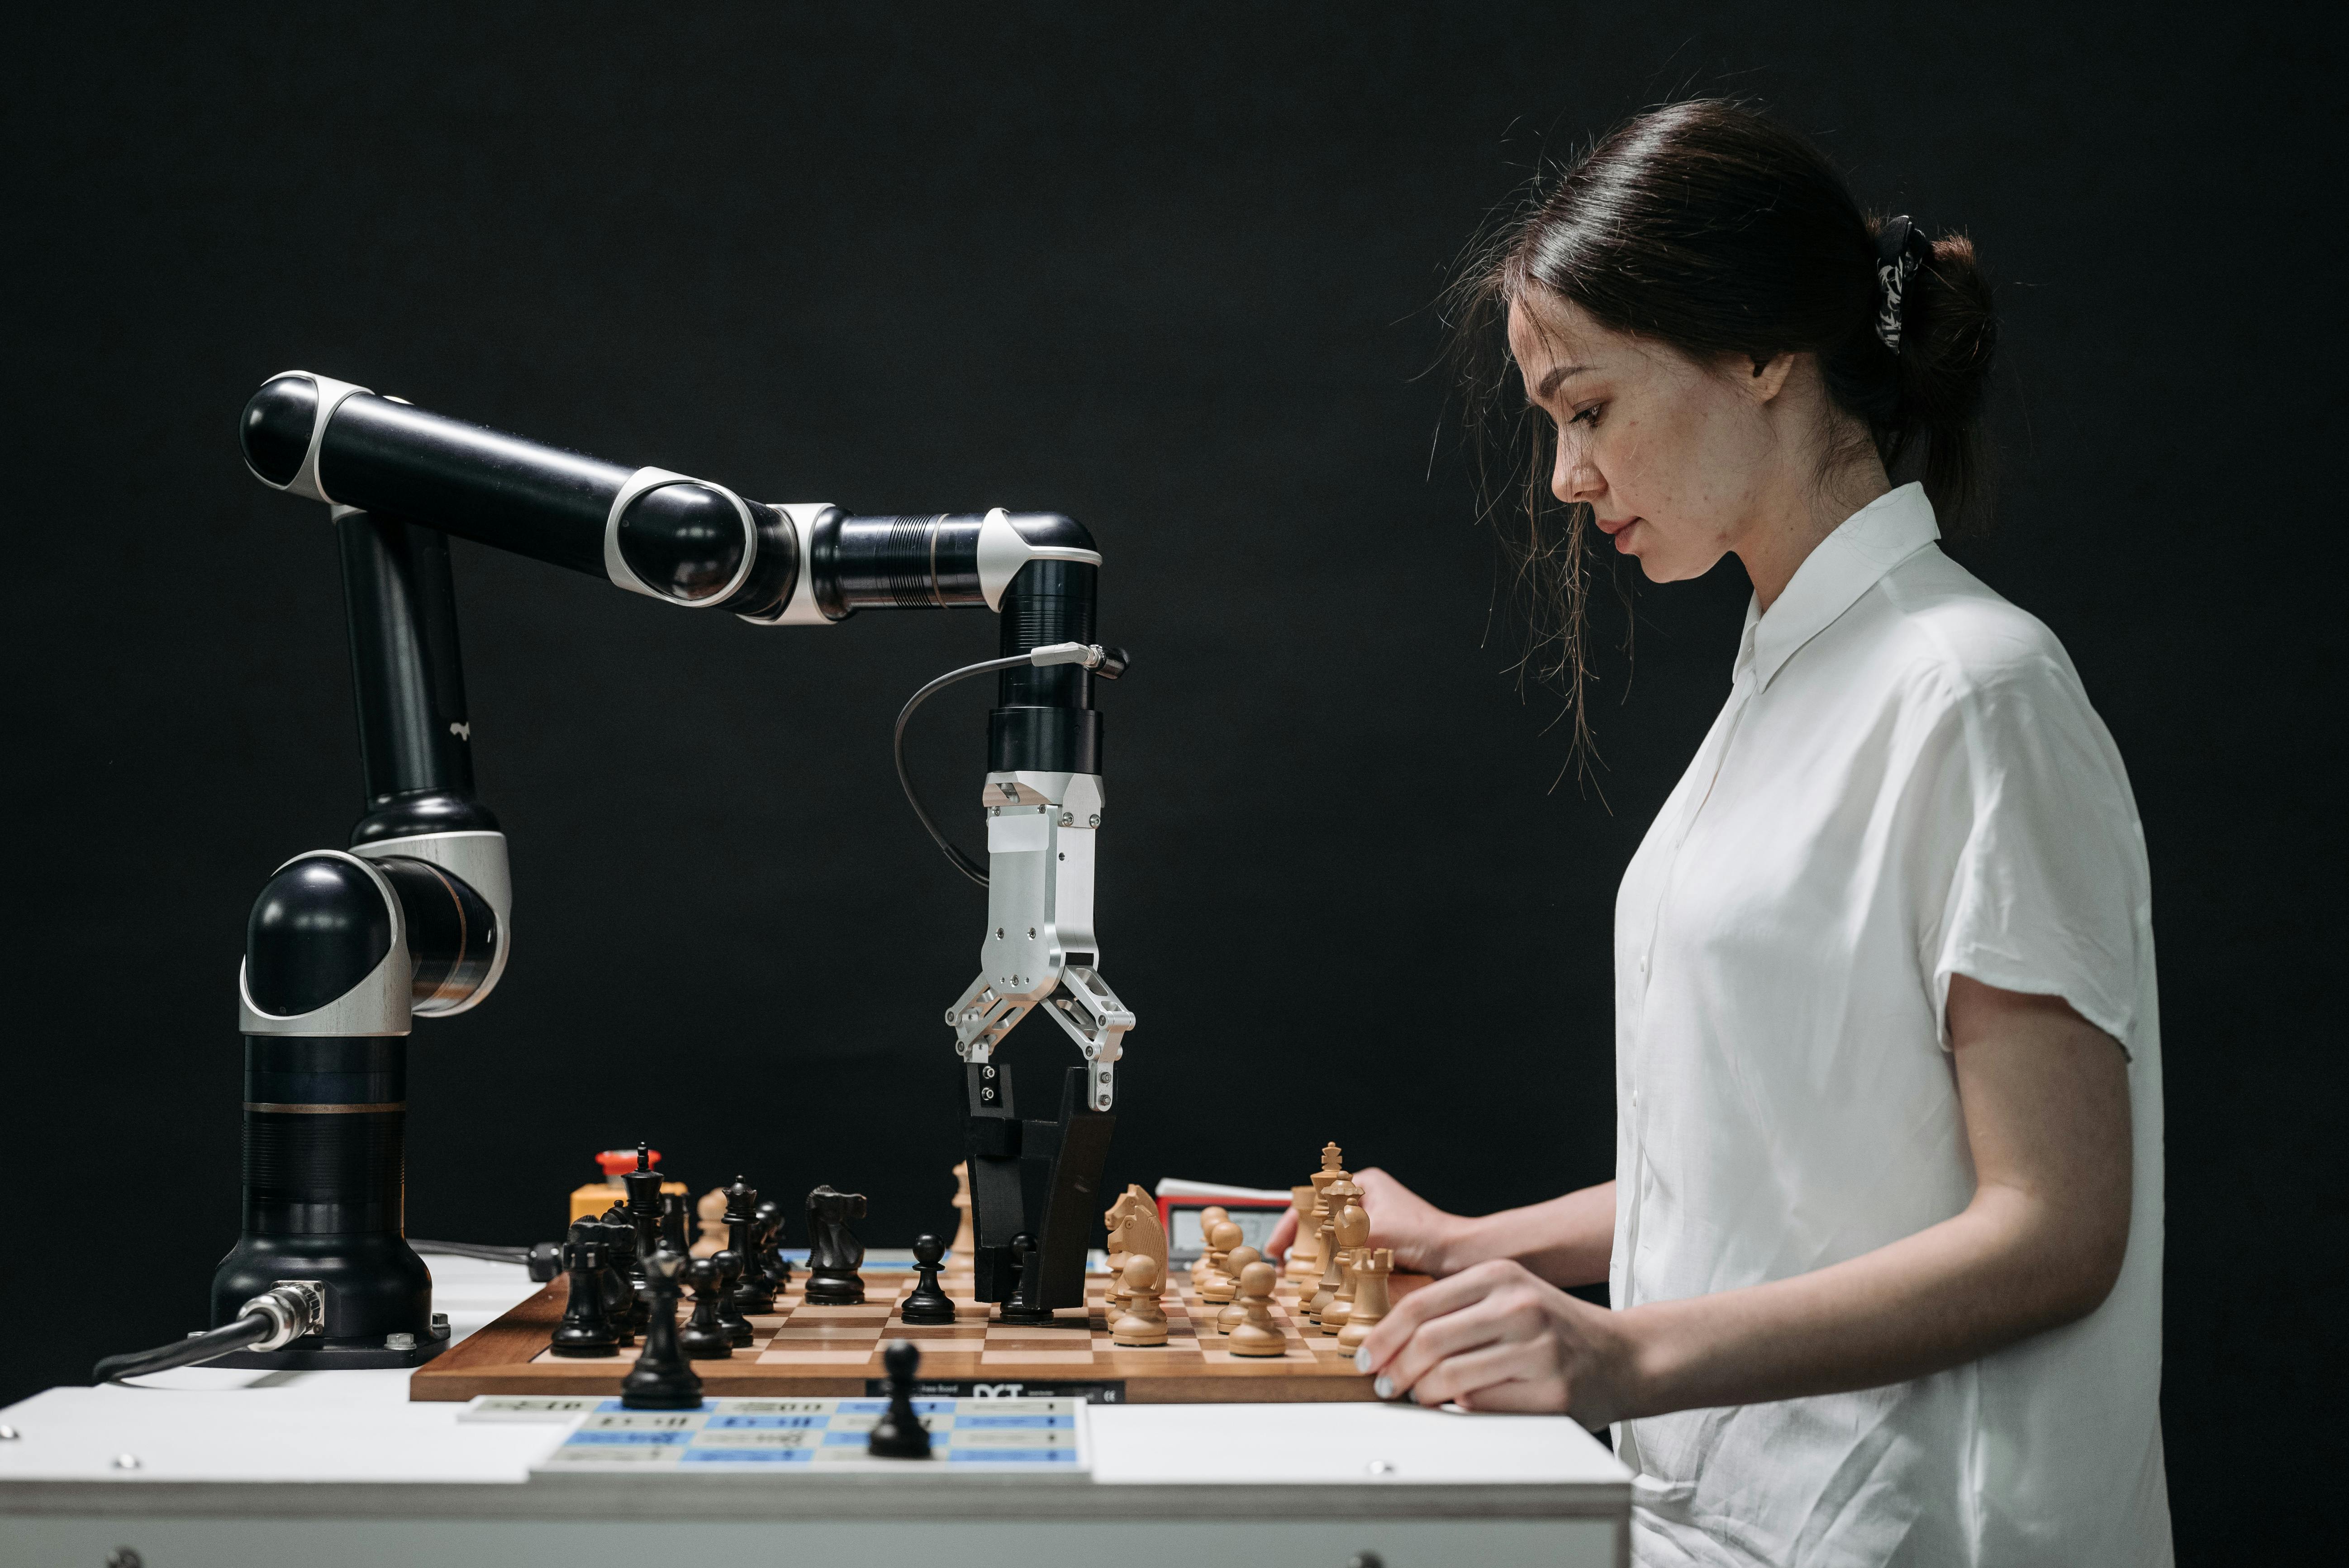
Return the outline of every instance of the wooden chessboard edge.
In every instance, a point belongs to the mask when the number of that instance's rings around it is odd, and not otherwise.
[[[595,1375],[603,1363],[596,1359],[536,1361],[564,1305],[565,1282],[558,1279],[409,1374],[409,1402],[461,1402],[481,1395],[585,1394],[616,1396],[625,1363],[616,1363],[607,1386]],[[1153,1354],[1148,1348],[1120,1348],[1108,1367],[1059,1375],[1030,1373],[1027,1381],[1124,1384],[1127,1404],[1216,1403],[1377,1402],[1370,1377],[1324,1363],[1309,1367],[1283,1358],[1219,1363],[1212,1373],[1187,1368],[1155,1373],[1130,1359]],[[709,1398],[860,1397],[867,1392],[867,1376],[792,1375],[785,1395],[771,1370],[761,1372],[756,1360],[696,1363]],[[1424,1276],[1397,1275],[1400,1294],[1430,1283]]]

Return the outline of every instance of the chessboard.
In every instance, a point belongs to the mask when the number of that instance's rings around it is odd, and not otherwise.
[[[1204,1302],[1180,1270],[1162,1300],[1170,1332],[1164,1346],[1133,1348],[1113,1346],[1103,1300],[1112,1283],[1106,1274],[1090,1277],[1086,1309],[1065,1308],[1050,1326],[1002,1324],[993,1319],[994,1308],[970,1298],[970,1278],[949,1268],[941,1280],[961,1319],[951,1326],[906,1326],[896,1311],[916,1276],[867,1265],[863,1272],[867,1301],[859,1306],[807,1305],[796,1277],[770,1315],[750,1316],[754,1342],[727,1358],[694,1361],[707,1398],[818,1398],[877,1396],[885,1377],[880,1351],[891,1339],[908,1338],[923,1351],[918,1388],[924,1398],[1073,1398],[1095,1403],[1372,1402],[1372,1383],[1332,1336],[1297,1326],[1298,1280],[1284,1276],[1277,1285],[1271,1315],[1288,1345],[1280,1357],[1235,1356],[1213,1326],[1222,1304]],[[411,1401],[461,1401],[485,1395],[616,1395],[636,1350],[600,1359],[561,1359],[550,1354],[550,1335],[563,1316],[567,1284],[562,1278],[411,1374]],[[1426,1277],[1396,1274],[1390,1287],[1395,1300],[1427,1283]]]

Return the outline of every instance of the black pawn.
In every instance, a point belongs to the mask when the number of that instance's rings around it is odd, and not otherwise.
[[[718,1275],[716,1314],[717,1322],[733,1346],[749,1346],[754,1343],[754,1330],[735,1303],[735,1287],[742,1270],[743,1260],[740,1254],[729,1248],[714,1253],[708,1261],[713,1264]]]
[[[792,1279],[791,1265],[782,1252],[785,1220],[783,1205],[770,1198],[761,1202],[755,1212],[761,1225],[759,1260],[771,1287],[779,1293],[789,1288]]]
[[[926,1459],[931,1456],[931,1439],[913,1406],[913,1393],[920,1359],[918,1348],[910,1341],[899,1339],[891,1342],[884,1355],[889,1404],[868,1436],[868,1451],[873,1456],[903,1459]]]
[[[694,1287],[694,1310],[688,1322],[679,1331],[678,1341],[688,1359],[719,1359],[731,1357],[732,1344],[719,1317],[720,1272],[710,1258],[692,1259],[680,1269],[680,1276]]]
[[[944,1243],[936,1235],[925,1234],[915,1239],[913,1249],[918,1278],[916,1285],[902,1305],[900,1318],[907,1325],[947,1325],[957,1321],[954,1303],[939,1285],[938,1277],[945,1251]]]
[[[681,1350],[676,1324],[677,1307],[681,1293],[675,1277],[686,1259],[665,1248],[646,1261],[646,1274],[653,1294],[653,1313],[644,1348],[622,1384],[623,1407],[640,1409],[698,1409],[702,1400],[700,1379]]]
[[[1014,1237],[1010,1247],[1019,1267],[1018,1278],[1010,1296],[1001,1304],[999,1320],[1010,1324],[1050,1325],[1056,1321],[1050,1308],[1040,1306],[1041,1279],[1040,1256],[1032,1235],[1022,1232]]]
[[[767,1280],[761,1260],[756,1211],[758,1193],[739,1176],[727,1191],[728,1202],[724,1219],[729,1227],[729,1247],[740,1260],[740,1275],[731,1289],[732,1303],[737,1313],[745,1316],[772,1313],[775,1304],[774,1291]]]
[[[603,1249],[599,1242],[574,1242],[565,1246],[568,1295],[563,1319],[552,1335],[551,1350],[555,1357],[578,1358],[610,1357],[617,1355],[618,1339],[605,1310],[603,1278],[605,1271]]]

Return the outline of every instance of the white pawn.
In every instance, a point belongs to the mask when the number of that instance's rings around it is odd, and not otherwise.
[[[728,1199],[724,1188],[713,1188],[698,1201],[696,1208],[699,1236],[689,1247],[689,1255],[697,1258],[709,1257],[730,1245],[729,1227],[725,1219]]]
[[[1284,1356],[1287,1350],[1287,1341],[1274,1324],[1271,1315],[1272,1295],[1278,1275],[1271,1264],[1257,1261],[1242,1271],[1237,1301],[1244,1318],[1229,1334],[1226,1347],[1234,1356],[1268,1357]]]
[[[1131,1256],[1121,1276],[1121,1285],[1127,1297],[1125,1313],[1117,1318],[1112,1328],[1112,1345],[1133,1347],[1163,1346],[1168,1342],[1167,1318],[1160,1303],[1161,1286],[1159,1265],[1155,1259],[1144,1253]]]
[[[1227,1219],[1216,1225],[1208,1234],[1209,1250],[1206,1259],[1208,1266],[1205,1277],[1198,1284],[1198,1293],[1204,1302],[1216,1304],[1229,1303],[1237,1294],[1237,1282],[1231,1261],[1232,1253],[1241,1245],[1245,1234],[1239,1226]]]
[[[1230,1274],[1236,1281],[1244,1274],[1247,1266],[1260,1261],[1261,1255],[1256,1248],[1243,1245],[1233,1248],[1228,1255],[1227,1267]],[[1244,1310],[1237,1301],[1236,1289],[1236,1298],[1231,1305],[1224,1306],[1216,1317],[1215,1326],[1218,1332],[1227,1334],[1245,1319]]]
[[[1204,1289],[1211,1274],[1211,1257],[1214,1233],[1216,1227],[1228,1220],[1228,1212],[1221,1205],[1208,1205],[1200,1212],[1199,1219],[1202,1247],[1200,1254],[1189,1267],[1194,1291]]]

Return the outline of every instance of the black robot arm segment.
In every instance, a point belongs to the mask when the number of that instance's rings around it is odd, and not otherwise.
[[[1007,587],[1030,561],[1098,564],[1101,558],[1081,526],[1058,514],[980,513],[856,518],[823,503],[781,506],[750,500],[723,484],[654,468],[631,469],[425,411],[346,382],[296,370],[270,379],[247,404],[240,430],[246,464],[265,485],[316,500],[397,516],[483,543],[605,578],[621,587],[688,608],[721,608],[762,624],[836,622],[858,609],[1001,603]]]
[[[448,1341],[446,1320],[430,1310],[430,1275],[402,1235],[406,1039],[414,1020],[476,1006],[499,982],[512,948],[511,890],[504,834],[476,796],[446,534],[598,576],[631,593],[763,625],[833,625],[861,610],[979,606],[999,613],[1000,672],[980,799],[988,841],[988,915],[978,976],[946,1016],[966,1077],[981,1298],[1041,1315],[1083,1301],[1083,1252],[1093,1224],[1123,1038],[1135,1020],[1103,978],[1093,916],[1095,848],[1106,808],[1093,679],[1123,661],[1094,646],[1099,554],[1084,528],[1062,514],[1007,511],[862,517],[825,502],[761,503],[716,481],[650,467],[627,467],[450,418],[349,383],[299,370],[271,378],[245,405],[240,433],[246,465],[266,486],[330,506],[342,557],[367,805],[345,851],[317,851],[281,865],[255,905],[239,991],[246,1057],[243,1233],[214,1276],[212,1323],[241,1322],[260,1295],[287,1282],[315,1282],[323,1304],[315,1325],[292,1343],[231,1350],[241,1364],[298,1367],[415,1365]],[[994,1055],[1016,1023],[1040,1008],[1084,1058],[1030,1098],[1057,1119],[1009,1122],[1010,1075]]]

